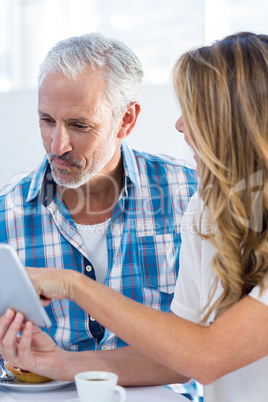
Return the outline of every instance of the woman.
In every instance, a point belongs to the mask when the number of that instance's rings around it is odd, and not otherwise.
[[[241,33],[226,38],[210,46],[200,48],[186,53],[179,59],[174,68],[174,85],[184,116],[175,124],[178,130],[184,132],[185,139],[193,148],[201,181],[199,192],[191,201],[182,223],[182,243],[180,276],[172,305],[173,313],[168,314],[153,310],[125,298],[118,293],[75,272],[48,270],[28,270],[37,291],[47,305],[52,298],[69,298],[76,302],[103,325],[107,327],[147,356],[155,359],[155,367],[166,366],[170,372],[178,372],[183,378],[192,377],[204,384],[204,401],[209,402],[264,400],[266,392],[266,374],[268,370],[268,234],[267,229],[268,179],[268,36],[248,33]],[[30,353],[32,338],[32,325],[28,322],[19,343],[15,343],[16,332],[22,325],[22,316],[10,312],[0,320],[0,350],[7,359],[11,358],[14,364],[28,361],[29,370],[35,364],[26,357]],[[154,371],[152,363],[149,368]]]

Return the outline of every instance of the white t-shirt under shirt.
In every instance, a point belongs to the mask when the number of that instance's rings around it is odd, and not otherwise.
[[[181,227],[182,235],[182,244],[180,258],[180,264],[179,279],[176,285],[174,298],[170,309],[177,315],[192,322],[199,323],[202,318],[200,312],[207,302],[209,297],[209,293],[213,280],[213,274],[211,268],[211,262],[216,250],[209,240],[202,240],[195,232],[193,222],[198,223],[202,207],[202,202],[196,193],[190,201],[188,208],[184,216]],[[268,355],[266,357],[252,364],[224,376],[208,386],[204,386],[204,402],[244,402],[263,401],[267,399],[267,389]],[[255,287],[249,295],[254,298],[262,302],[268,306],[268,288],[259,296],[259,288]],[[212,302],[218,297],[222,290],[220,284]],[[207,223],[205,217],[201,224],[203,229]]]
[[[83,241],[85,247],[87,251],[95,271],[96,280],[99,282],[104,284],[105,282],[108,270],[108,262],[107,239],[107,231],[110,221],[110,219],[102,223],[94,225],[84,225],[76,224],[77,229]]]

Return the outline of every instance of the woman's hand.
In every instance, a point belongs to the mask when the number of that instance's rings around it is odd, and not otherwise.
[[[48,306],[52,299],[56,299],[60,300],[66,298],[72,300],[73,294],[73,286],[75,283],[75,277],[79,274],[74,271],[53,269],[45,268],[25,268],[34,286],[36,291],[40,298],[43,306]]]
[[[20,313],[15,314],[14,310],[8,309],[6,313],[0,317],[0,351],[4,359],[14,366],[54,379],[68,380],[67,367],[63,370],[65,356],[67,352],[59,348],[50,336],[35,326],[30,321],[23,325],[23,315]],[[22,330],[22,335],[18,338],[17,333]]]

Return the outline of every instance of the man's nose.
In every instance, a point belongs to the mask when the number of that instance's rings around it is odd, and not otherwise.
[[[72,147],[70,135],[65,127],[61,126],[56,126],[54,129],[52,134],[51,151],[54,155],[58,155],[59,156],[63,154],[72,150]]]

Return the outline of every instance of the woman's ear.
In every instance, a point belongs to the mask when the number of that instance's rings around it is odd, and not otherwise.
[[[136,123],[137,118],[141,110],[141,105],[137,102],[132,102],[127,108],[127,109],[121,120],[119,127],[118,132],[117,138],[122,139],[126,138],[131,132],[134,127]]]

